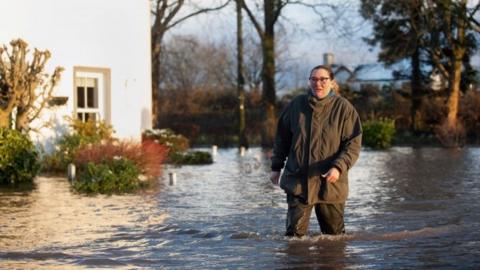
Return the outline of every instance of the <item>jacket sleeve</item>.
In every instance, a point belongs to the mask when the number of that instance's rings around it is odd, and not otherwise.
[[[273,155],[271,159],[272,162],[271,167],[272,171],[280,171],[284,167],[285,161],[289,153],[291,144],[292,136],[290,125],[290,121],[289,117],[291,105],[291,102],[284,110],[278,120],[276,134],[275,138],[273,151]]]
[[[362,135],[362,128],[360,119],[357,113],[351,104],[351,109],[347,116],[346,116],[344,128],[342,132],[342,138],[338,156],[333,162],[333,166],[339,169],[341,173],[346,172],[351,168],[358,159],[361,147]]]

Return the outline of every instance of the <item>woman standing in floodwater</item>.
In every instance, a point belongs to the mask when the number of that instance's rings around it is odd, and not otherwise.
[[[311,212],[314,207],[322,234],[340,234],[345,233],[344,219],[344,208],[348,193],[348,171],[354,164],[358,158],[361,146],[362,129],[360,119],[354,107],[345,99],[336,94],[332,89],[334,78],[332,70],[326,66],[316,66],[311,70],[309,78],[310,91],[293,99],[282,113],[278,122],[271,167],[272,171],[270,178],[273,184],[278,184],[280,177],[280,170],[285,166],[280,186],[287,194],[288,212],[287,211],[286,236],[302,236],[307,234]]]

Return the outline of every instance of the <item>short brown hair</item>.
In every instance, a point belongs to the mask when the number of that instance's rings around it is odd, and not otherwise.
[[[312,73],[316,70],[321,69],[326,70],[329,74],[330,79],[334,80],[334,74],[332,70],[329,66],[323,65],[318,65],[314,67],[310,72],[310,77]]]

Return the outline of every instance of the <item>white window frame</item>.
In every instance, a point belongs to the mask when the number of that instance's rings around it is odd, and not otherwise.
[[[77,89],[78,87],[76,83],[78,79],[96,79],[96,86],[98,102],[98,108],[87,108],[87,91],[85,91],[85,104],[86,108],[78,108],[78,93],[77,96],[77,102],[75,103],[76,111],[75,117],[78,119],[78,113],[94,113],[97,115],[96,120],[104,120],[104,113],[102,113],[104,110],[104,87],[103,74],[99,73],[87,72],[77,72],[75,78],[75,91],[79,91]]]
[[[110,69],[106,68],[84,67],[74,67],[74,77],[73,75],[74,85],[74,102],[73,107],[74,118],[79,120],[78,113],[96,113],[96,121],[102,121],[108,124],[111,124],[110,115],[111,102],[110,87]],[[78,108],[77,83],[77,78],[91,78],[97,80],[97,88],[98,108]],[[87,106],[87,96],[85,96],[85,106]]]

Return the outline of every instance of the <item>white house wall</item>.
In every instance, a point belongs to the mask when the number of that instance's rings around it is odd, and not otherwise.
[[[142,128],[150,128],[151,110],[150,25],[150,17],[149,0],[0,0],[0,5],[2,12],[0,19],[0,44],[8,44],[12,39],[21,38],[29,44],[29,48],[47,49],[53,54],[46,67],[49,73],[53,72],[55,66],[65,67],[60,84],[56,90],[55,96],[69,96],[67,105],[53,111],[53,115],[43,114],[42,120],[53,118],[62,119],[64,115],[72,116],[74,104],[73,68],[77,66],[110,69],[111,77],[111,123],[116,131],[115,136],[122,138],[140,138]]]

